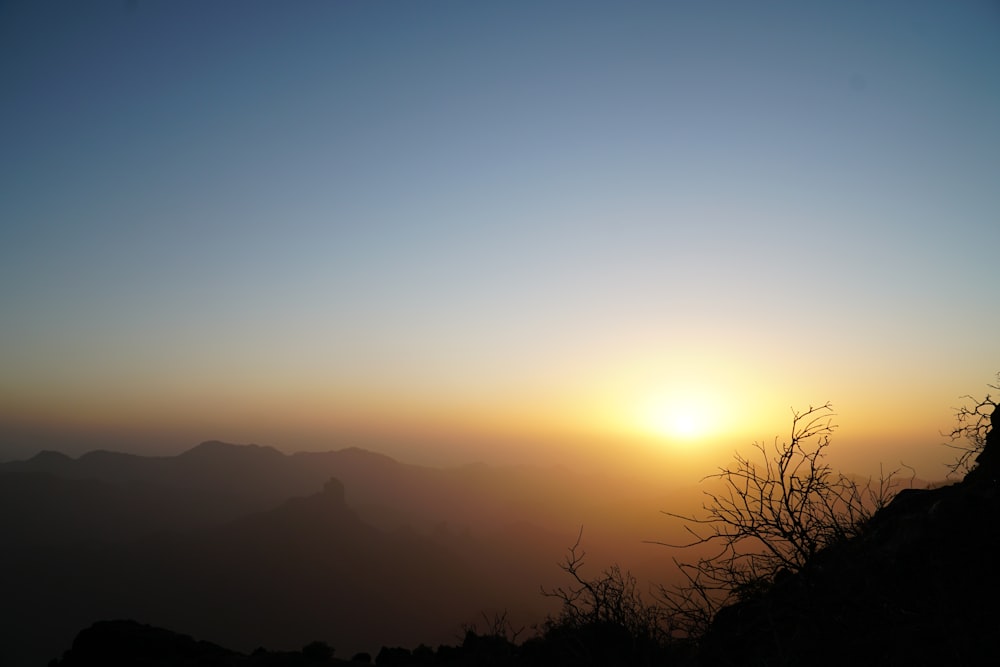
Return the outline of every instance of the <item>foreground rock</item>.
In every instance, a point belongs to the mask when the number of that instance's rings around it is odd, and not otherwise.
[[[1000,579],[996,557],[1000,543],[1000,495],[997,481],[1000,476],[1000,413],[994,412],[992,428],[976,468],[960,483],[932,490],[905,490],[872,519],[863,536],[823,551],[799,574],[783,579],[764,594],[721,611],[701,647],[702,665],[839,665],[852,662],[886,665],[1000,665],[1000,641],[996,636],[1000,614],[997,607]]]
[[[319,642],[305,646],[302,651],[274,652],[259,649],[248,656],[205,641],[199,641],[189,636],[128,620],[101,621],[79,633],[70,650],[61,658],[51,662],[50,667],[251,667],[259,666],[278,667],[310,667],[314,665],[343,665],[358,664],[332,658],[332,649]]]

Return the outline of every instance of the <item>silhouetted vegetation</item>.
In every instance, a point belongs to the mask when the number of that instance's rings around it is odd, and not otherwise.
[[[662,589],[654,601],[647,604],[616,565],[590,581],[580,576],[581,559],[575,544],[563,566],[576,585],[558,592],[565,610],[552,624],[585,645],[587,620],[606,614],[620,634],[605,645],[614,647],[620,664],[650,664],[626,642],[658,635],[660,664],[692,661],[702,665],[838,665],[846,661],[891,665],[963,664],[990,665],[1000,661],[1000,648],[992,638],[996,615],[989,610],[1000,591],[991,556],[1000,546],[1000,412],[989,396],[959,414],[961,431],[972,438],[978,452],[973,469],[959,484],[932,489],[906,489],[895,495],[894,474],[860,483],[830,469],[824,459],[832,428],[829,405],[793,414],[791,438],[770,448],[757,443],[755,460],[738,454],[733,465],[708,478],[723,489],[708,491],[704,517],[681,516],[694,538],[687,548],[718,547],[694,563],[677,563],[688,576],[686,585]],[[601,664],[590,651],[579,664]],[[974,584],[959,586],[957,575]]]
[[[562,602],[562,612],[547,621],[542,636],[550,642],[558,642],[574,664],[647,664],[651,661],[689,657],[708,632],[720,610],[765,594],[778,580],[800,573],[820,552],[861,535],[875,514],[892,500],[895,472],[863,483],[833,470],[825,459],[833,430],[831,405],[827,404],[793,414],[789,440],[768,446],[755,442],[755,458],[736,453],[734,463],[705,479],[713,486],[705,492],[704,517],[665,513],[683,521],[694,540],[674,548],[715,548],[693,562],[674,561],[685,577],[681,585],[662,587],[644,599],[634,577],[615,563],[591,579],[583,575],[584,555],[578,539],[560,566],[572,580],[568,586],[542,591]]]
[[[544,595],[561,600],[561,611],[554,617],[550,617],[543,626],[539,647],[544,645],[553,664],[605,665],[651,664],[662,660],[670,649],[669,617],[663,607],[652,600],[645,601],[633,575],[616,564],[605,569],[592,579],[583,574],[585,553],[581,548],[582,530],[560,567],[573,581],[567,586],[542,591]]]
[[[860,534],[816,553],[798,573],[785,578],[757,596],[737,602],[719,612],[700,643],[702,665],[827,665],[842,664],[845,655],[874,664],[901,665],[991,665],[1000,662],[1000,648],[994,640],[996,614],[991,610],[1000,588],[992,556],[1000,545],[1000,495],[996,486],[1000,473],[1000,412],[994,410],[984,434],[982,451],[973,470],[958,484],[932,489],[906,489],[872,517]]]
[[[685,636],[700,636],[719,609],[768,589],[777,578],[801,571],[821,550],[859,535],[874,514],[890,501],[895,491],[894,472],[863,483],[833,470],[825,458],[834,428],[830,403],[793,413],[790,435],[787,441],[775,440],[771,446],[754,442],[755,457],[736,454],[734,463],[705,479],[721,484],[722,489],[705,491],[704,517],[686,516],[668,512],[664,514],[683,520],[693,540],[680,548],[708,546],[713,551],[691,563],[675,561],[685,576],[686,584],[660,591],[668,615]]]
[[[990,430],[990,420],[998,405],[998,399],[993,398],[989,392],[984,397],[978,398],[968,395],[963,396],[967,403],[955,409],[955,427],[947,435],[950,441],[944,444],[958,452],[956,459],[949,466],[953,475],[963,476],[975,467],[977,458],[984,450],[987,435]],[[995,384],[986,385],[995,391],[1000,391],[1000,372],[997,372]]]
[[[319,663],[327,662],[331,661],[334,655],[334,648],[325,642],[321,641],[313,641],[303,647],[301,652],[308,660]]]

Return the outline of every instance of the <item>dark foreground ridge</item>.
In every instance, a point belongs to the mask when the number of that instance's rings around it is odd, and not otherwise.
[[[130,621],[102,622],[83,631],[61,659],[52,661],[52,667],[79,667],[84,665],[203,666],[358,664],[433,666],[498,665],[708,665],[841,665],[845,663],[884,665],[1000,665],[1000,642],[995,635],[1000,614],[996,608],[1000,586],[995,559],[1000,540],[1000,428],[1000,413],[994,413],[992,428],[975,469],[957,484],[930,490],[906,489],[872,519],[859,536],[819,552],[800,572],[781,577],[764,591],[720,611],[704,637],[651,650],[637,650],[634,639],[604,627],[588,627],[571,634],[551,625],[541,635],[516,644],[503,633],[479,635],[469,630],[459,646],[384,648],[374,657],[360,653],[350,661],[334,658],[331,649],[318,641],[298,652],[269,652],[261,648],[248,655]]]
[[[354,662],[333,659],[333,649],[323,643],[317,642],[307,645],[300,651],[271,652],[260,648],[248,656],[205,641],[198,641],[191,637],[129,620],[99,621],[80,633],[62,659],[52,661],[52,665],[79,666],[119,666],[131,665],[141,667],[184,665],[196,666],[241,667],[278,665],[290,667],[306,667],[314,665],[345,665],[371,662],[370,656],[359,654]]]
[[[69,651],[61,659],[51,661],[51,667],[170,667],[182,665],[186,667],[308,667],[376,664],[390,667],[444,665],[459,667],[479,665],[504,665],[523,664],[524,649],[500,637],[481,636],[471,631],[467,632],[464,640],[459,646],[439,646],[436,650],[422,645],[413,650],[400,647],[383,647],[374,658],[368,653],[357,653],[348,660],[334,657],[334,649],[323,642],[313,642],[303,647],[301,651],[270,651],[260,647],[249,654],[242,654],[205,641],[198,641],[191,637],[129,620],[100,621],[80,632]],[[533,660],[530,664],[548,664]]]
[[[721,610],[701,645],[702,665],[839,665],[852,662],[883,665],[1000,665],[1000,640],[996,635],[1000,613],[997,606],[1000,582],[996,559],[1000,542],[1000,427],[1000,411],[992,414],[992,427],[976,466],[960,483],[931,490],[906,489],[900,492],[886,508],[876,514],[860,536],[819,553],[801,572],[778,582],[758,597]]]

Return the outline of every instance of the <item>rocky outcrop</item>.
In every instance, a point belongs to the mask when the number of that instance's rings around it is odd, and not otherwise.
[[[148,667],[174,665],[234,665],[241,664],[242,655],[208,642],[195,640],[191,637],[129,620],[100,621],[78,634],[71,649],[59,660],[52,660],[51,667],[78,667],[98,665],[109,667],[140,665]]]
[[[839,665],[849,661],[885,665],[1000,664],[1000,644],[995,638],[998,616],[995,605],[1000,593],[1000,575],[996,572],[995,555],[1000,544],[1000,496],[997,492],[997,480],[1000,475],[1000,414],[994,412],[991,430],[975,470],[959,483],[932,490],[905,490],[872,519],[861,536],[821,552],[800,573],[784,578],[758,597],[735,605],[721,612],[701,647],[702,665]]]
[[[333,649],[323,642],[311,642],[298,651],[270,651],[260,648],[247,655],[221,647],[210,642],[197,640],[187,635],[129,620],[99,621],[77,635],[72,648],[59,659],[51,661],[50,667],[328,667],[361,664],[362,661],[346,661],[333,658]]]
[[[985,446],[976,459],[976,466],[966,477],[964,482],[985,487],[995,486],[1000,478],[1000,409],[995,408],[992,413],[990,430],[985,439]]]

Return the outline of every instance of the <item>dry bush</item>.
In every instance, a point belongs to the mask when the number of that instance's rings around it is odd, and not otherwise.
[[[858,535],[876,511],[887,504],[894,494],[895,471],[862,483],[832,469],[825,459],[834,428],[830,403],[793,413],[790,439],[769,445],[754,443],[752,456],[736,453],[734,463],[705,478],[717,482],[722,490],[705,492],[704,515],[696,517],[663,512],[669,516],[681,519],[692,540],[675,548],[715,547],[709,554],[689,564],[675,561],[686,579],[681,585],[660,591],[660,598],[673,627],[689,637],[701,634],[721,607],[753,596],[772,585],[776,577],[800,571],[816,553],[830,545]]]
[[[998,404],[998,399],[994,399],[988,392],[983,398],[976,398],[970,395],[963,396],[969,403],[958,408],[954,408],[956,425],[951,432],[946,434],[950,441],[943,444],[948,447],[957,451],[956,459],[948,466],[950,470],[949,476],[963,476],[975,467],[976,459],[985,447],[986,436],[990,429],[991,416]],[[1000,391],[1000,372],[997,372],[995,384],[986,384],[991,390]]]

